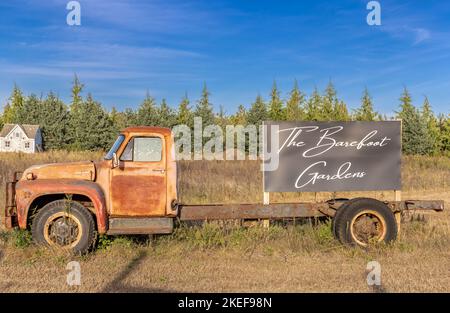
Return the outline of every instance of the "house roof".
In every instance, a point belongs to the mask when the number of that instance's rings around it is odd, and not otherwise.
[[[36,134],[39,129],[39,125],[22,124],[5,124],[3,128],[0,133],[0,137],[6,137],[13,129],[16,125],[18,125],[24,132],[27,136],[29,138],[35,138]]]

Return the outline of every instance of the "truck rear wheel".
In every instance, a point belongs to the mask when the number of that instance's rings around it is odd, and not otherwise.
[[[357,198],[349,201],[340,207],[336,213],[333,222],[333,231],[338,240],[344,244],[357,245],[364,247],[372,243],[385,242],[389,242],[396,239],[398,230],[394,214],[383,202],[374,199],[366,198]]]
[[[86,253],[90,248],[94,242],[95,238],[95,225],[94,220],[90,212],[79,203],[77,202],[65,200],[58,200],[49,203],[40,209],[34,219],[32,225],[32,233],[33,239],[36,243],[40,244],[68,249],[75,253],[80,254]]]

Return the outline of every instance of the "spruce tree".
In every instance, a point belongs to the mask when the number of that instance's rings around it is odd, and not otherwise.
[[[285,111],[283,107],[283,102],[280,97],[280,94],[277,88],[276,82],[274,82],[272,88],[270,95],[269,105],[268,110],[268,116],[270,120],[275,121],[282,121],[286,119],[285,117],[286,117]]]
[[[252,103],[251,107],[248,112],[247,117],[248,124],[254,125],[257,126],[261,125],[263,121],[267,120],[268,116],[266,105],[263,100],[261,96],[262,95],[257,95],[256,99],[254,103]]]
[[[397,118],[402,119],[402,149],[405,154],[427,154],[428,152],[427,130],[425,121],[421,117],[420,112],[414,106],[409,92],[405,87],[400,99],[400,110],[397,114]]]
[[[244,106],[243,105],[239,105],[236,113],[230,117],[231,123],[234,125],[240,125],[244,126],[247,125],[247,116],[248,114]]]
[[[197,102],[197,103],[194,114],[197,117],[201,117],[202,119],[203,127],[205,127],[209,125],[214,125],[215,119],[215,117],[213,111],[213,107],[209,99],[210,93],[207,88],[206,84],[204,84],[201,97]]]
[[[64,149],[68,143],[67,132],[68,131],[69,115],[68,108],[54,93],[50,92],[47,96],[45,100],[41,101],[40,109],[35,121],[39,124],[42,130],[43,142],[44,149],[47,150]]]
[[[24,106],[25,98],[20,88],[15,84],[11,95],[9,101],[4,110],[3,119],[4,123],[22,123],[26,115],[24,111]]]
[[[335,109],[338,104],[337,95],[337,93],[332,82],[330,80],[324,92],[324,94],[322,98],[322,102],[320,108],[320,114],[321,118],[319,119],[326,121],[335,120],[335,113],[336,109]]]
[[[114,132],[118,133],[119,132],[123,129],[130,126],[136,124],[133,124],[133,121],[135,121],[134,111],[132,109],[128,108],[127,108],[122,112],[117,111],[117,109],[113,106],[109,115],[113,126]]]
[[[348,121],[350,120],[350,116],[346,105],[342,100],[338,100],[335,104],[333,110],[333,112],[334,120],[339,121]]]
[[[91,94],[89,94],[86,99],[83,109],[85,119],[83,123],[84,128],[80,135],[81,143],[81,148],[84,150],[98,150],[102,149],[105,150],[110,147],[116,136],[113,127],[111,119],[100,103],[94,100]]]
[[[167,103],[165,99],[162,99],[162,101],[156,113],[157,115],[157,122],[155,125],[163,127],[166,127],[171,128],[176,125],[176,115],[174,111]]]
[[[144,100],[138,109],[136,118],[139,125],[140,126],[155,126],[159,123],[158,114],[156,106],[155,99],[147,92],[146,96]]]
[[[67,138],[69,143],[69,148],[77,150],[81,149],[82,145],[83,145],[81,136],[83,132],[85,113],[83,99],[81,95],[83,90],[84,86],[79,80],[75,74],[72,85],[71,94],[71,101],[69,113],[69,127],[68,134]]]
[[[47,112],[43,112],[43,100],[38,98],[34,93],[29,96],[24,98],[24,100],[20,112],[21,117],[16,119],[17,123],[26,124],[40,124],[40,117]]]
[[[302,92],[299,90],[297,80],[295,80],[293,89],[291,90],[289,98],[286,105],[286,120],[289,121],[299,121],[303,119],[304,118],[304,114],[303,109],[305,98]]]
[[[134,110],[130,108],[126,108],[124,112],[123,112],[125,123],[124,121],[125,127],[134,126],[139,126],[138,120],[137,118],[137,114]]]
[[[448,114],[446,118],[442,113],[439,117],[439,142],[440,150],[442,154],[448,157],[450,157],[450,114]]]
[[[227,124],[230,124],[231,117],[228,117],[223,106],[224,105],[220,105],[219,110],[215,118],[215,124],[220,126],[223,132],[225,133]]]
[[[178,125],[186,125],[190,127],[191,129],[193,126],[193,114],[190,107],[190,102],[188,97],[186,93],[180,103],[178,107],[176,120]]]
[[[436,118],[433,112],[429,101],[427,97],[425,96],[424,102],[422,106],[421,112],[422,118],[426,124],[427,132],[427,140],[428,142],[427,146],[428,154],[438,154],[440,150],[439,131],[438,123]]]
[[[378,113],[374,111],[373,106],[372,99],[369,93],[367,88],[365,88],[363,95],[361,99],[361,104],[360,108],[356,109],[354,113],[354,119],[358,121],[372,121],[376,120],[379,115]]]
[[[317,89],[316,87],[308,100],[306,106],[306,120],[313,121],[320,121],[322,118],[321,108],[322,104],[322,98]]]
[[[114,130],[116,131],[121,128],[120,126],[124,125],[121,123],[120,116],[120,112],[118,112],[115,106],[113,106],[110,113],[109,112],[110,119],[113,125]]]

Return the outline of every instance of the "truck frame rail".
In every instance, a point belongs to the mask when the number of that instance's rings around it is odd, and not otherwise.
[[[340,199],[321,202],[276,203],[268,204],[207,204],[185,205],[180,205],[179,210],[179,216],[180,220],[203,220],[248,219],[273,219],[317,217],[332,217],[337,209],[348,200]],[[404,200],[402,201],[383,201],[394,213],[406,211],[426,210],[437,211],[444,211],[444,200]]]

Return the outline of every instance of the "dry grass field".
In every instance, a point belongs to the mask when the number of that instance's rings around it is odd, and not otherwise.
[[[100,237],[96,251],[85,256],[71,256],[62,251],[49,250],[30,244],[29,232],[6,232],[0,229],[0,292],[189,292],[307,292],[450,292],[450,214],[448,210],[441,213],[428,213],[424,215],[405,216],[400,237],[394,244],[373,246],[366,249],[343,247],[332,237],[329,222],[309,220],[293,225],[274,223],[267,229],[255,225],[245,228],[233,223],[212,223],[194,226],[182,225],[172,235],[150,238],[145,236],[123,237]],[[208,161],[182,161],[180,165],[180,198],[184,203],[259,202],[262,196],[257,162],[247,161],[222,162]],[[450,208],[450,159],[442,157],[404,157],[402,166],[403,198],[444,199]],[[69,160],[100,159],[101,153],[48,152],[36,155],[0,154],[0,187],[3,191],[7,176],[32,164]],[[375,289],[366,285],[366,264],[373,260],[380,262],[382,286]],[[67,263],[75,260],[81,264],[81,286],[70,286],[66,284]],[[313,200],[314,194],[280,194],[271,195],[271,201]],[[393,192],[386,191],[368,194],[375,197],[388,199],[393,197]],[[331,193],[320,193],[316,199],[329,199]],[[4,201],[1,191],[0,204]]]

